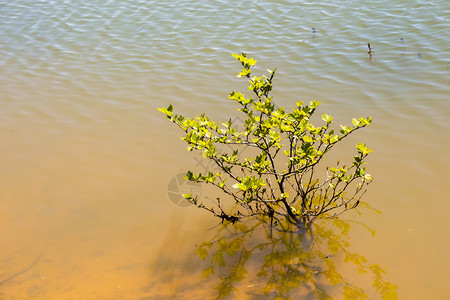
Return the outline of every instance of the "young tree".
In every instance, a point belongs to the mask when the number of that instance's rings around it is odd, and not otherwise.
[[[346,211],[357,207],[366,187],[372,180],[371,175],[366,173],[364,160],[372,150],[361,143],[356,144],[357,152],[350,164],[324,168],[322,173],[318,171],[319,165],[325,155],[347,136],[371,123],[371,117],[354,119],[351,126],[342,126],[338,132],[331,128],[334,118],[327,114],[322,115],[323,125],[318,126],[311,124],[311,118],[320,103],[313,100],[308,105],[300,101],[296,103],[296,107],[289,112],[282,107],[276,108],[271,93],[276,69],[268,71],[268,76],[252,76],[252,68],[257,61],[244,53],[232,55],[244,66],[237,76],[247,78],[249,82],[249,90],[253,92],[253,97],[248,97],[240,92],[231,92],[228,98],[239,105],[239,110],[244,116],[244,126],[240,128],[230,120],[223,123],[212,121],[204,114],[191,119],[174,113],[172,105],[158,109],[171,121],[185,132],[183,139],[188,145],[188,151],[200,151],[204,157],[216,164],[220,172],[196,173],[188,171],[185,178],[194,182],[203,182],[215,186],[233,199],[235,204],[231,208],[222,204],[219,197],[215,201],[215,207],[210,207],[194,195],[184,194],[185,198],[197,206],[207,210],[223,220],[235,222],[244,216],[257,215],[273,217],[283,215],[293,222],[307,226],[319,217],[334,217]],[[243,146],[253,149],[248,157],[241,157]],[[234,151],[228,151],[224,145],[234,147]]]

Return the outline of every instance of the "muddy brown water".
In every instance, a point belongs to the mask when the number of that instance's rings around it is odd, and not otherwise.
[[[255,72],[262,73],[267,68],[279,67],[273,94],[278,105],[290,107],[299,99],[322,101],[318,112],[332,114],[338,123],[350,123],[352,117],[371,115],[375,121],[370,127],[360,131],[335,156],[340,158],[351,157],[352,143],[363,141],[375,150],[369,158],[368,169],[375,179],[364,199],[383,213],[350,213],[347,218],[364,223],[376,231],[376,236],[354,225],[349,235],[351,250],[386,268],[385,278],[398,286],[400,299],[445,299],[450,297],[448,290],[450,265],[448,170],[450,166],[449,105],[448,3],[444,1],[417,1],[413,4],[400,1],[310,3],[305,1],[257,2],[217,1],[213,3],[137,1],[105,2],[29,1],[17,0],[0,3],[0,210],[0,299],[136,299],[213,297],[217,279],[202,280],[200,275],[205,265],[196,255],[197,246],[215,235],[215,220],[202,211],[176,203],[170,198],[171,182],[180,173],[192,168],[203,168],[208,165],[186,151],[178,130],[155,109],[172,103],[178,111],[190,116],[206,111],[213,118],[226,120],[239,114],[226,98],[229,91],[246,89],[246,84],[234,77],[240,68],[229,53],[246,51],[259,61]],[[236,292],[236,296],[252,298],[255,284],[249,277]],[[372,281],[352,275],[351,280],[370,289]],[[368,41],[375,52],[371,60],[367,53]]]

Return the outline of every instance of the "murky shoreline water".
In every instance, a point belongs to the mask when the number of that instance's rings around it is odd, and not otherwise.
[[[375,239],[363,231],[354,230],[351,243],[353,249],[387,269],[387,278],[399,286],[399,297],[407,299],[443,299],[450,297],[445,280],[450,269],[446,231],[449,226],[446,176],[450,163],[445,154],[450,151],[449,126],[450,67],[448,37],[450,8],[447,1],[381,2],[342,1],[324,2],[288,1],[251,1],[167,2],[130,0],[124,1],[0,1],[0,218],[0,297],[15,299],[32,298],[151,298],[160,292],[167,297],[196,296],[200,291],[181,280],[163,287],[160,282],[188,275],[194,269],[195,245],[204,242],[215,222],[201,211],[174,206],[167,195],[167,185],[175,175],[198,164],[178,138],[180,134],[155,108],[172,103],[178,111],[191,116],[204,111],[214,118],[225,119],[238,113],[225,98],[231,90],[246,90],[246,84],[233,76],[240,70],[229,53],[244,51],[259,61],[256,72],[279,67],[273,94],[278,105],[290,107],[299,99],[322,101],[320,111],[333,115],[339,123],[349,123],[352,117],[370,115],[375,118],[372,127],[358,133],[354,141],[362,140],[376,150],[369,160],[369,168],[376,179],[365,200],[382,211],[382,215],[367,213],[352,216],[378,231]],[[155,270],[173,268],[173,273],[160,278]],[[371,62],[367,53],[368,41],[376,51]]]

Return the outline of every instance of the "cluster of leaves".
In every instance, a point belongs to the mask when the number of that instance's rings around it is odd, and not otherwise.
[[[243,68],[237,76],[247,78],[249,82],[249,89],[254,94],[251,98],[240,92],[230,92],[228,99],[239,104],[239,111],[244,114],[243,128],[240,128],[230,120],[226,122],[216,122],[211,120],[204,114],[194,118],[187,118],[178,114],[174,114],[172,105],[158,109],[171,121],[185,132],[183,139],[188,145],[188,151],[200,151],[204,157],[214,162],[220,172],[199,173],[187,172],[186,179],[195,182],[204,182],[215,186],[234,199],[240,209],[228,210],[223,207],[218,197],[214,207],[205,204],[194,195],[184,194],[185,198],[194,204],[209,211],[223,220],[238,221],[242,216],[259,215],[265,216],[284,215],[293,222],[308,225],[321,216],[327,215],[333,217],[358,206],[361,196],[365,193],[365,188],[372,180],[371,174],[366,173],[364,160],[372,150],[362,143],[356,145],[357,152],[350,164],[324,168],[323,173],[317,171],[318,165],[326,154],[347,136],[371,123],[371,117],[354,119],[351,126],[341,126],[337,133],[331,126],[334,118],[327,114],[322,115],[323,126],[312,125],[311,119],[320,102],[315,101],[305,104],[300,100],[289,113],[282,107],[276,108],[271,93],[276,69],[268,71],[268,76],[253,76],[251,68],[256,64],[256,60],[244,54],[232,54],[241,64]],[[246,157],[241,156],[243,146],[251,149],[252,156]],[[233,151],[226,151],[224,145],[235,147]]]

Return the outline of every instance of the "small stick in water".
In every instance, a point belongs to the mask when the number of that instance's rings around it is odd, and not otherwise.
[[[372,53],[374,53],[373,49],[371,47],[370,43],[368,43],[368,53],[371,59],[372,55]]]
[[[369,60],[372,64],[372,54],[375,52],[371,46],[369,42],[368,44],[368,50]]]

